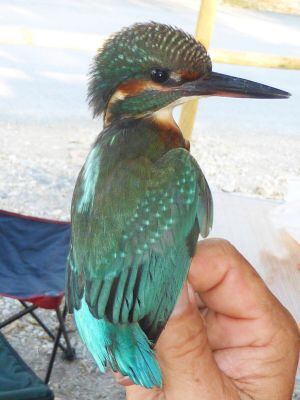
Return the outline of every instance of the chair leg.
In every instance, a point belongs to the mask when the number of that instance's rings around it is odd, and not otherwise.
[[[67,308],[65,304],[62,314],[59,308],[56,309],[56,312],[60,327],[62,331],[64,338],[66,346],[66,350],[64,350],[64,358],[69,361],[73,361],[76,357],[76,353],[74,348],[72,348],[68,334],[68,333],[65,326],[65,320],[67,312]]]
[[[50,330],[44,323],[35,313],[34,311],[36,307],[32,310],[31,307],[33,306],[28,306],[24,301],[20,301],[20,302],[26,310],[27,309],[30,314],[38,323],[44,330],[54,342],[55,340],[55,336]],[[59,342],[58,345],[63,352],[67,352],[69,350]]]
[[[37,306],[33,305],[29,306],[26,306],[28,307],[23,310],[22,310],[16,314],[11,317],[0,323],[0,329],[6,326],[20,318],[29,313],[32,313],[33,310],[37,309]]]
[[[47,370],[46,375],[44,382],[47,384],[49,383],[50,377],[52,372],[53,366],[55,359],[56,355],[62,332],[61,325],[59,325],[55,339],[54,344],[51,355]]]
[[[56,312],[59,324],[52,351],[45,379],[45,383],[48,384],[52,371],[58,347],[59,347],[61,336],[63,334],[66,344],[66,348],[67,349],[63,350],[64,354],[64,358],[69,361],[76,359],[76,354],[75,349],[71,347],[71,344],[65,326],[65,320],[67,312],[66,306],[65,305],[62,314],[59,308],[56,309]]]
[[[34,312],[39,306],[34,305],[28,306],[25,302],[20,300],[20,303],[23,305],[24,309],[4,321],[0,322],[0,329],[8,325],[18,319],[29,313],[39,324],[45,331],[54,341],[54,343],[51,355],[46,374],[45,381],[48,385],[52,371],[58,347],[63,351],[64,359],[70,361],[74,360],[76,357],[76,353],[74,348],[72,348],[69,338],[68,333],[65,326],[65,320],[67,312],[67,308],[65,304],[62,314],[59,307],[56,309],[56,313],[59,325],[55,336],[50,330],[43,322]],[[65,341],[65,347],[60,341],[62,334]]]

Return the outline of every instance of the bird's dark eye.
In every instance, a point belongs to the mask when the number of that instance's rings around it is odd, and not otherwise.
[[[169,77],[169,73],[167,70],[156,68],[155,68],[151,70],[151,78],[154,82],[161,83],[165,82]]]

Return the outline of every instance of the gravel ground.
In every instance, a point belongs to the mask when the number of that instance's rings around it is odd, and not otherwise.
[[[51,124],[0,123],[1,150],[0,159],[0,208],[33,215],[61,219],[68,219],[72,192],[76,177],[89,149],[90,145],[101,128],[96,122],[82,120],[73,122],[64,121]],[[197,128],[191,151],[199,162],[211,185],[226,191],[234,191],[271,198],[282,199],[288,178],[300,175],[300,141],[298,136],[279,136],[270,134],[266,136],[248,135],[219,135]],[[124,399],[124,391],[116,384],[110,374],[100,375],[74,329],[71,319],[68,319],[68,326],[71,332],[71,339],[77,353],[76,361],[69,363],[62,360],[59,353],[50,383],[58,399],[72,400]],[[46,364],[52,345],[48,338],[28,316],[23,321],[18,321],[3,330],[12,344],[39,375],[44,376]],[[0,298],[1,318],[9,315],[19,308],[16,301]],[[55,317],[40,309],[39,313],[51,326],[55,326]]]
[[[76,177],[95,138],[101,129],[100,123],[82,120],[77,122],[57,122],[52,125],[44,124],[24,124],[0,123],[1,150],[0,157],[0,208],[35,215],[60,219],[68,219],[72,193]],[[287,180],[300,175],[300,137],[296,135],[289,135],[225,134],[219,135],[206,128],[202,130],[197,124],[191,150],[201,166],[210,184],[221,190],[261,196],[265,198],[282,199],[286,188]]]

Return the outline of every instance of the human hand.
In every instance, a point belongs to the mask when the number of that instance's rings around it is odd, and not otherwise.
[[[298,359],[298,330],[295,322],[289,313],[271,293],[253,268],[235,248],[226,241],[217,239],[209,239],[199,243],[188,277],[188,282],[184,287],[173,313],[155,346],[156,354],[163,373],[163,389],[148,389],[130,384],[126,378],[119,379],[122,384],[126,385],[127,400],[192,400],[196,399],[209,400],[287,400],[291,398]]]

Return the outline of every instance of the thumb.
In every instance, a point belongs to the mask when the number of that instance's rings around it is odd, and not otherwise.
[[[175,400],[184,398],[185,400],[201,398],[202,392],[206,399],[211,399],[222,398],[222,389],[224,386],[222,374],[216,364],[211,350],[209,346],[204,319],[198,309],[192,287],[185,283],[181,294],[170,318],[156,345],[156,354],[163,373],[163,388],[167,399]]]

